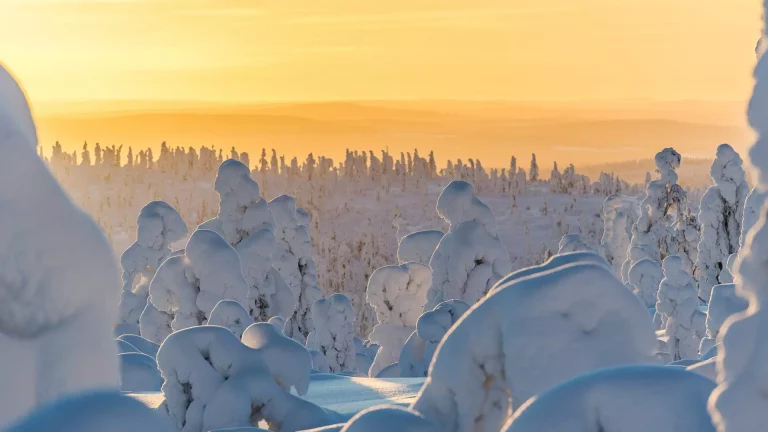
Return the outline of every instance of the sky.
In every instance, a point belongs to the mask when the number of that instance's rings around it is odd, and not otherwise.
[[[41,0],[0,0],[0,57],[22,81],[37,108],[91,100],[151,100],[244,103],[286,101],[404,99],[514,100],[528,101],[629,100],[635,99],[733,101],[746,100],[750,92],[755,43],[760,32],[760,0]]]

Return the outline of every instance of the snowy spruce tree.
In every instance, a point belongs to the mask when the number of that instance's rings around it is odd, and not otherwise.
[[[698,245],[698,256],[695,275],[699,285],[699,298],[707,302],[713,286],[727,281],[720,281],[720,274],[725,269],[728,257],[738,251],[745,201],[749,191],[741,158],[737,152],[728,144],[723,144],[718,147],[716,157],[709,172],[714,184],[708,188],[701,201],[699,219],[701,226],[701,239]]]
[[[748,300],[749,304],[747,310],[728,319],[721,330],[721,345],[718,357],[718,387],[713,391],[709,402],[710,414],[719,432],[744,432],[762,430],[768,422],[768,376],[763,372],[768,358],[765,341],[768,336],[768,227],[763,207],[759,220],[746,236],[744,247],[736,264],[738,284],[736,293]],[[757,189],[762,193],[768,192],[768,59],[764,49],[760,49],[758,62],[754,72],[755,84],[747,113],[749,122],[759,137],[749,151],[750,161],[757,174]],[[765,20],[768,15],[768,4],[764,4],[762,42],[768,37]]]
[[[311,308],[313,303],[322,297],[322,292],[318,285],[317,268],[312,253],[308,227],[300,223],[294,198],[287,195],[281,195],[269,202],[269,207],[275,219],[275,234],[277,241],[277,246],[272,255],[273,264],[290,288],[297,302],[297,306],[293,315],[287,323],[286,335],[304,343],[308,334],[314,330],[311,315]]]
[[[539,168],[537,162],[535,153],[533,153],[532,156],[529,173],[528,172],[530,181],[536,183],[539,179]]]
[[[137,239],[122,255],[120,261],[123,271],[122,276],[123,286],[120,303],[120,321],[121,327],[139,327],[140,318],[147,305],[147,299],[149,295],[149,285],[159,267],[172,253],[171,244],[182,239],[187,233],[187,227],[178,212],[164,201],[152,201],[143,207],[139,214],[137,222]],[[130,332],[137,335],[139,332]]]
[[[620,274],[623,262],[626,260],[629,248],[631,235],[630,210],[622,197],[614,194],[607,197],[603,203],[602,214],[604,225],[604,231],[601,240],[600,248],[602,253],[618,274]]]
[[[705,333],[705,314],[698,309],[698,298],[694,280],[684,267],[683,259],[678,256],[668,256],[662,263],[664,277],[659,287],[655,311],[663,316],[664,327],[662,328],[668,352],[674,361],[694,359],[698,358],[699,345]]]
[[[356,356],[354,337],[354,320],[355,314],[350,301],[348,297],[342,294],[336,293],[325,299],[317,300],[313,305],[311,311],[315,329],[307,338],[307,349],[318,351],[324,355],[328,362],[330,372],[335,373],[357,371],[355,360]]]
[[[459,299],[471,305],[483,298],[498,280],[511,271],[511,261],[508,253],[498,234],[496,221],[489,207],[475,196],[472,185],[463,181],[452,181],[442,192],[438,198],[437,207],[438,214],[450,225],[448,233],[443,237],[435,250],[430,262],[432,273],[432,281],[427,297],[426,310],[431,310],[441,302],[452,299]]]

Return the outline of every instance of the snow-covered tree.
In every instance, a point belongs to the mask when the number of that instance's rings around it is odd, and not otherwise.
[[[164,201],[153,201],[142,207],[137,220],[137,239],[122,255],[120,261],[123,271],[122,275],[123,285],[120,304],[120,323],[138,329],[141,315],[147,305],[147,300],[149,293],[149,285],[159,267],[172,253],[171,244],[182,239],[187,233],[187,227],[178,212]]]
[[[510,411],[518,408],[524,401],[559,382],[596,369],[629,364],[653,363],[657,343],[654,330],[645,305],[616,278],[607,264],[577,263],[535,273],[501,286],[466,313],[443,339],[431,364],[429,375],[412,407],[439,425],[442,431],[498,431],[506,421]]]
[[[529,172],[529,177],[531,182],[535,182],[539,180],[539,168],[537,162],[535,153],[533,153],[532,156]]]
[[[717,154],[710,171],[710,176],[715,184],[710,186],[702,198],[698,217],[701,224],[701,239],[698,245],[698,255],[695,275],[698,282],[699,297],[704,300],[708,300],[713,286],[724,282],[718,277],[725,267],[728,257],[738,251],[745,201],[749,191],[741,158],[737,152],[728,144],[722,144],[717,149]]]
[[[471,305],[483,298],[498,280],[511,271],[511,261],[508,253],[498,234],[496,221],[489,207],[475,196],[472,185],[463,181],[452,181],[441,193],[437,202],[437,213],[450,224],[448,233],[441,239],[430,261],[432,272],[432,281],[428,294],[425,309],[430,310],[445,300],[458,299],[466,302]]]
[[[646,305],[649,308],[655,307],[660,284],[664,276],[662,266],[656,261],[649,259],[643,259],[634,264],[630,270],[628,276],[628,283],[634,292]]]
[[[745,310],[748,305],[746,299],[736,294],[736,285],[732,283],[716,285],[712,288],[707,310],[706,321],[706,335],[701,341],[698,354],[702,355],[715,345],[722,326],[729,317]]]
[[[309,233],[307,227],[301,224],[298,217],[295,199],[287,195],[281,195],[269,202],[269,207],[275,219],[275,232],[277,240],[277,246],[272,256],[274,265],[290,288],[297,302],[297,308],[289,321],[290,327],[286,328],[287,335],[303,343],[310,332],[314,330],[310,311],[313,303],[322,297],[322,292],[318,285],[317,268],[312,253]]]
[[[668,352],[674,361],[698,358],[698,352],[700,344],[705,332],[705,314],[698,309],[698,298],[694,280],[684,267],[683,259],[678,256],[668,256],[662,263],[664,278],[660,283],[656,305],[656,312],[662,315],[664,324],[663,332]]]
[[[604,231],[601,240],[601,249],[602,253],[618,274],[620,274],[623,262],[627,260],[627,253],[629,249],[631,232],[631,225],[628,205],[623,198],[619,195],[614,194],[607,197],[603,203],[602,212]]]
[[[313,304],[311,311],[315,329],[307,338],[307,348],[319,351],[327,358],[331,372],[336,373],[356,370],[355,358],[354,329],[353,325],[355,314],[350,301],[348,297],[342,294],[336,293],[325,299],[318,300]]]
[[[502,432],[558,431],[601,432],[617,431],[628,432],[673,432],[686,431],[715,432],[707,410],[707,399],[715,384],[709,379],[684,369],[659,366],[627,366],[607,369],[584,375],[562,383],[530,400],[515,412],[509,423],[502,428]]]
[[[428,266],[414,262],[404,264],[387,266],[379,268],[369,278],[366,296],[366,301],[375,309],[378,322],[369,336],[369,341],[379,344],[380,348],[369,371],[370,377],[376,377],[381,370],[390,365],[397,362],[400,352],[409,336],[416,330],[417,321],[423,312],[424,305],[431,280],[431,272]]]
[[[253,323],[253,319],[241,304],[233,300],[223,300],[218,302],[211,312],[206,325],[213,325],[228,328],[239,340],[245,330]]]
[[[760,218],[763,211],[763,207],[766,201],[766,197],[768,196],[768,191],[762,191],[756,187],[754,187],[747,196],[745,200],[741,230],[739,242],[741,248],[745,247],[747,233],[756,225]]]
[[[768,375],[763,373],[768,356],[764,342],[768,336],[768,229],[764,205],[759,220],[754,228],[750,230],[736,266],[738,275],[737,294],[748,299],[749,305],[746,311],[727,320],[722,329],[721,346],[718,357],[718,386],[710,397],[709,406],[713,421],[719,432],[745,432],[763,429],[768,422]],[[764,45],[768,30],[765,21],[768,16],[768,4],[764,3],[763,16],[762,46],[758,53],[759,59],[754,73],[755,84],[747,115],[750,124],[759,136],[749,152],[751,163],[757,174],[757,189],[763,193],[768,190],[768,58],[765,54]]]
[[[0,350],[3,366],[0,372],[0,424],[10,427],[10,422],[38,406],[64,396],[92,389],[119,389],[119,376],[116,347],[111,333],[118,316],[117,312],[120,281],[116,260],[105,237],[96,223],[73,204],[37,153],[38,140],[35,125],[26,96],[11,74],[0,64],[0,184],[0,204],[4,222],[0,227],[0,236],[3,246],[0,252]]]
[[[587,244],[586,240],[582,236],[578,234],[567,234],[562,237],[559,243],[558,248],[558,254],[570,253],[575,252],[585,252],[594,251],[594,248]]]
[[[400,352],[398,363],[401,377],[426,377],[430,363],[440,342],[448,331],[469,308],[467,304],[460,300],[449,300],[439,304],[431,311],[427,311],[419,317],[415,331],[411,334]]]
[[[215,306],[222,300],[234,300],[242,305],[246,304],[248,287],[241,270],[240,258],[235,250],[217,233],[209,230],[197,230],[191,236],[186,246],[184,255],[174,256],[162,263],[150,284],[150,300],[157,309],[174,316],[171,327],[176,331],[190,327],[205,324]]]
[[[444,235],[443,231],[435,230],[426,230],[412,233],[402,237],[398,245],[397,254],[399,263],[404,264],[409,262],[413,262],[428,265],[431,258],[440,241]]]

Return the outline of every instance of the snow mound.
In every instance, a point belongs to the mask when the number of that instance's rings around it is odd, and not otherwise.
[[[174,432],[173,428],[166,418],[153,412],[140,402],[130,397],[114,392],[94,392],[71,396],[59,399],[36,410],[20,422],[4,430],[8,432],[49,431],[68,432]]]
[[[717,379],[717,371],[716,367],[717,359],[713,357],[698,362],[687,367],[686,366],[686,370],[696,373],[705,377],[709,379],[715,383]]]
[[[401,352],[398,360],[401,377],[426,377],[428,369],[439,343],[450,329],[469,308],[465,302],[458,300],[449,300],[438,305],[431,311],[425,312],[419,319],[417,323],[417,330],[411,334]]]
[[[440,431],[436,424],[428,420],[417,412],[405,408],[394,406],[381,406],[362,411],[353,417],[341,430],[343,432],[388,432],[392,431],[405,432],[436,432]]]
[[[441,230],[426,230],[412,233],[402,238],[399,243],[397,253],[398,260],[401,265],[409,262],[413,262],[428,265],[433,254],[444,234]]]
[[[36,152],[37,144],[34,122],[24,93],[11,75],[0,64],[0,147],[4,156],[0,159],[0,181],[6,185],[20,185],[0,189],[0,218],[6,222],[0,229],[0,278],[0,350],[3,354],[3,370],[0,374],[1,389],[0,424],[5,424],[40,404],[68,394],[94,388],[119,388],[119,372],[112,330],[118,318],[120,279],[112,249],[98,225],[72,203]]]
[[[253,319],[239,302],[231,300],[221,300],[214,308],[211,312],[206,325],[212,325],[224,327],[232,331],[235,336],[240,339],[245,329],[253,323]]]
[[[284,318],[280,316],[274,316],[268,320],[268,323],[274,325],[282,334],[286,322]]]
[[[166,403],[160,408],[166,411],[178,430],[194,432],[231,427],[256,426],[260,420],[267,421],[271,430],[293,431],[331,424],[336,420],[333,414],[293,395],[289,392],[292,387],[300,394],[306,393],[309,381],[309,365],[298,371],[297,360],[292,358],[296,353],[295,345],[287,348],[292,341],[279,335],[274,326],[265,323],[253,325],[243,334],[256,349],[244,345],[227,329],[215,326],[198,326],[176,332],[168,337],[158,353],[158,364],[165,380],[162,388]],[[276,344],[277,338],[283,338]]]
[[[747,309],[748,301],[743,297],[736,294],[736,284],[723,284],[716,285],[712,288],[706,320],[706,337],[702,339],[699,352],[703,354],[715,345],[722,326],[729,317]]]
[[[594,251],[594,248],[588,245],[584,238],[578,234],[567,234],[562,237],[559,244],[558,254],[570,253],[575,252],[587,252]]]
[[[248,327],[244,332],[241,340],[244,345],[253,349],[260,350],[265,361],[268,365],[276,381],[284,387],[289,388],[293,386],[300,395],[306,394],[309,386],[309,373],[312,368],[312,357],[306,348],[294,340],[285,336],[272,325],[265,323],[256,323]]]
[[[158,350],[159,350],[159,345],[150,341],[139,336],[133,335],[121,335],[118,340],[126,342],[137,348],[140,352],[150,356],[150,357],[155,358]]]
[[[660,284],[663,278],[663,273],[662,266],[656,261],[649,259],[643,259],[636,262],[630,269],[628,275],[628,281],[634,293],[650,308],[655,306]]]
[[[311,356],[312,362],[312,369],[321,373],[330,373],[330,367],[327,359],[324,354],[316,350],[308,350]]]
[[[131,353],[140,353],[141,351],[137,348],[131,344],[125,341],[121,340],[117,339],[119,340],[116,340],[118,354]]]
[[[366,293],[366,300],[375,310],[378,323],[368,337],[371,342],[381,346],[369,371],[370,376],[375,377],[385,367],[398,361],[399,354],[407,339],[416,328],[417,322],[423,312],[423,308],[431,282],[431,269],[425,265],[413,262],[405,264],[380,267],[370,276]]]
[[[121,390],[129,392],[155,392],[160,391],[163,381],[154,358],[142,353],[133,352],[120,354],[118,356],[120,366],[121,378]]]
[[[611,269],[610,264],[601,256],[594,252],[581,251],[581,252],[566,253],[554,255],[543,264],[536,266],[527,267],[511,273],[502,279],[491,289],[492,293],[514,281],[539,273],[547,272],[556,268],[562,267],[567,265],[579,263],[591,263],[603,266],[607,269]]]
[[[657,344],[653,325],[645,305],[604,266],[593,264],[572,264],[512,282],[501,287],[465,314],[443,339],[431,364],[429,376],[412,407],[440,425],[443,431],[496,431],[506,420],[510,397],[513,409],[540,392],[564,380],[595,369],[619,365],[655,362],[654,353]]]
[[[713,382],[697,374],[682,369],[659,366],[632,366],[607,369],[584,375],[561,384],[531,399],[518,410],[510,421],[502,430],[508,432],[554,431],[561,432],[601,432],[606,431],[643,432],[714,431],[707,409],[707,399],[714,387]]]
[[[215,306],[222,300],[234,300],[242,305],[246,304],[248,288],[242,274],[239,255],[218,233],[208,230],[197,230],[191,235],[185,250],[185,255],[168,258],[159,268],[150,285],[150,300],[159,310],[173,315],[172,328],[177,331],[189,327],[205,324]]]

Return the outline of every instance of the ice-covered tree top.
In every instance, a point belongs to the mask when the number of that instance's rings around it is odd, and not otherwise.
[[[742,160],[739,154],[728,144],[721,144],[717,149],[716,158],[711,167],[710,171],[710,175],[712,179],[719,188],[722,196],[725,201],[732,205],[736,204],[738,196],[737,191],[740,186],[745,185],[745,173]]]
[[[679,167],[681,162],[681,154],[672,148],[666,148],[655,155],[655,165],[661,176],[661,181],[672,183],[676,183],[678,179],[676,171]]]
[[[167,248],[173,243],[181,239],[187,235],[188,231],[187,227],[180,215],[175,209],[168,204],[162,201],[152,201],[143,207],[139,214],[137,222],[137,238],[136,243],[144,247],[155,249]]]
[[[474,192],[473,186],[469,183],[464,181],[453,181],[444,188],[437,201],[437,213],[450,224],[450,232],[454,231],[461,224],[472,221],[477,221],[484,227],[487,232],[493,236],[497,236],[497,224],[489,207],[477,198]]]

